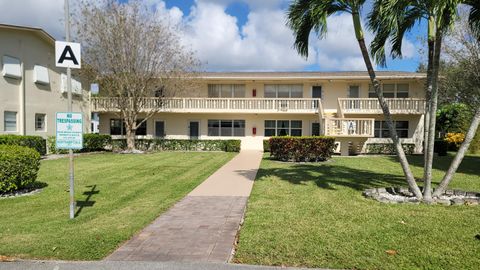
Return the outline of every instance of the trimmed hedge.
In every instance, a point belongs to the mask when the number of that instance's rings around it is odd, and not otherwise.
[[[0,145],[0,193],[6,193],[22,189],[30,186],[35,182],[40,164],[40,154],[34,149],[27,147],[15,145]]]
[[[135,142],[137,149],[144,151],[215,151],[236,152],[240,152],[241,144],[241,140],[191,140],[169,139],[136,139]],[[126,139],[116,139],[112,141],[112,150],[122,150],[126,149]]]
[[[101,134],[83,134],[83,148],[80,150],[74,150],[75,153],[84,152],[105,151],[109,147],[111,147],[112,139],[111,135]],[[68,150],[58,149],[56,147],[56,141],[55,143],[56,137],[54,136],[50,136],[47,138],[47,142],[48,150],[49,154],[64,154],[68,153]]]
[[[269,139],[270,151],[270,155],[275,159],[283,161],[293,161],[297,162],[306,161],[316,162],[320,161],[324,161],[330,158],[334,152],[336,146],[335,142],[335,138],[322,136],[302,137],[294,137],[286,136],[284,137],[273,137]]]
[[[446,156],[447,154],[449,144],[447,141],[443,140],[436,140],[434,143],[434,151],[436,154],[437,152],[439,156]]]
[[[394,147],[393,143],[368,143],[366,147],[366,153],[369,154],[381,154],[392,155],[396,153],[395,147]],[[410,155],[414,154],[415,144],[411,143],[404,143],[403,142],[402,147],[406,155]]]
[[[263,151],[266,152],[270,152],[270,145],[269,140],[263,140]]]
[[[45,155],[46,153],[46,140],[40,136],[33,136],[11,135],[0,135],[0,145],[14,145],[23,146],[35,149],[40,155]]]

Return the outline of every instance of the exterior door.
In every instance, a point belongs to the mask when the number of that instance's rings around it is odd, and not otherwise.
[[[189,133],[190,139],[198,139],[199,135],[199,121],[190,121],[189,124]]]
[[[322,87],[320,86],[312,86],[312,98],[315,99],[321,99],[322,97]],[[319,101],[314,101],[314,108],[318,108],[319,106]]]
[[[311,135],[314,136],[320,136],[320,123],[311,123]]]
[[[163,121],[156,121],[155,124],[155,137],[160,138],[164,138],[165,136],[165,122]]]
[[[359,86],[357,85],[350,85],[348,91],[348,98],[353,98],[357,99],[360,97],[359,92]],[[360,105],[359,100],[350,100],[349,103],[349,109],[359,109],[360,107]]]

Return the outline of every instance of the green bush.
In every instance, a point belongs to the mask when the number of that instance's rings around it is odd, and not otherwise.
[[[0,145],[0,193],[5,193],[14,191],[31,186],[35,182],[40,164],[40,154],[34,149],[27,147],[15,145]]]
[[[40,136],[32,136],[10,135],[0,135],[0,145],[16,145],[23,146],[35,149],[40,155],[45,155],[46,153],[46,140]]]
[[[436,154],[437,152],[439,156],[445,156],[447,155],[448,147],[448,142],[444,140],[436,140],[434,143],[434,151]]]
[[[270,147],[269,140],[263,140],[263,151],[266,152],[270,152]]]
[[[111,135],[99,134],[83,134],[83,148],[80,150],[74,150],[75,153],[84,152],[104,151],[106,148],[111,146],[112,142]],[[47,145],[49,154],[67,154],[69,150],[59,149],[56,148],[56,136],[49,136],[47,139]]]
[[[169,139],[135,139],[135,148],[144,151],[216,151],[235,152],[239,152],[241,147],[241,140],[191,140]],[[125,139],[116,139],[112,141],[112,149],[116,151],[122,150],[126,149],[127,144]]]
[[[314,161],[312,162],[325,161],[331,157],[335,148],[335,138],[331,137],[318,136],[306,137],[291,137],[288,136],[284,137],[273,137],[269,139],[270,151],[270,155],[277,160],[286,161],[293,161],[297,162],[302,161]]]
[[[469,149],[469,153],[476,154],[480,153],[480,129],[478,130],[477,130],[476,134],[471,143]]]
[[[83,149],[80,151],[84,152],[103,151],[105,150],[107,146],[111,145],[112,140],[111,135],[101,134],[83,134]]]
[[[369,154],[381,154],[392,155],[396,153],[395,146],[391,143],[368,143],[366,147],[366,153]],[[403,142],[402,147],[406,155],[410,155],[414,154],[415,144],[411,143],[404,143]]]

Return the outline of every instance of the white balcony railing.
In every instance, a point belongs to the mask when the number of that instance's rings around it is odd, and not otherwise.
[[[347,118],[325,118],[325,135],[329,136],[340,137],[374,137],[374,119]]]
[[[341,114],[379,114],[383,113],[377,98],[339,98],[339,109]],[[387,98],[386,101],[392,114],[425,114],[425,99],[413,98]]]
[[[141,110],[155,110],[163,112],[220,112],[224,113],[233,112],[278,112],[301,113],[316,113],[321,112],[321,99],[297,98],[282,99],[270,98],[161,98],[142,98],[140,105]],[[92,111],[96,112],[107,111],[118,111],[120,102],[125,102],[124,99],[105,97],[96,97],[91,100]]]

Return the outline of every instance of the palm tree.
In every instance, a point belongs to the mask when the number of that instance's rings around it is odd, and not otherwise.
[[[456,18],[456,14],[458,6],[463,3],[471,6],[469,21],[472,29],[476,29],[476,34],[480,33],[480,23],[479,19],[480,15],[478,0],[470,0],[466,1],[456,0],[377,0],[374,4],[373,10],[369,16],[369,28],[375,32],[375,37],[371,45],[371,51],[378,64],[385,65],[385,46],[388,40],[392,42],[391,56],[394,58],[402,56],[401,48],[404,36],[413,26],[421,21],[426,21],[428,26],[428,59],[426,93],[426,111],[424,124],[425,128],[424,171],[424,186],[423,191],[424,201],[428,202],[432,202],[432,187],[431,187],[434,150],[435,131],[438,91],[439,67],[443,36],[447,31],[453,27]],[[436,190],[434,197],[439,195],[443,191],[441,188]],[[464,154],[459,151],[462,160]]]
[[[308,57],[308,47],[310,32],[315,31],[319,39],[326,37],[327,29],[327,18],[332,15],[343,13],[348,13],[352,15],[353,24],[357,41],[365,63],[368,73],[377,96],[390,132],[393,143],[407,182],[411,190],[419,200],[423,200],[423,195],[416,182],[411,171],[409,164],[393,123],[389,108],[386,102],[374,69],[364,38],[364,33],[361,22],[360,11],[366,0],[294,0],[290,5],[287,14],[288,18],[287,25],[293,30],[295,38],[294,46],[300,55]]]

